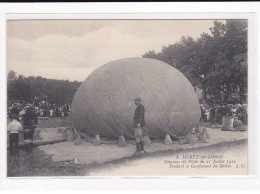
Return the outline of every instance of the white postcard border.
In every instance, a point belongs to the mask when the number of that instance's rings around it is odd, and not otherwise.
[[[256,44],[257,31],[259,31],[258,23],[260,19],[256,14],[260,10],[260,6],[252,3],[148,3],[138,3],[134,4],[130,3],[113,3],[105,5],[100,3],[84,4],[56,4],[48,3],[46,4],[4,4],[1,8],[0,16],[1,20],[0,27],[1,31],[1,35],[0,39],[1,43],[0,49],[1,71],[1,91],[1,110],[0,114],[2,123],[0,133],[1,141],[0,150],[2,162],[0,167],[1,175],[1,181],[0,186],[6,189],[11,188],[15,189],[24,188],[29,185],[41,185],[41,190],[45,186],[50,185],[44,189],[66,187],[69,189],[82,188],[86,189],[98,184],[104,184],[111,189],[116,185],[121,188],[124,183],[129,182],[127,187],[122,189],[128,188],[134,182],[136,188],[143,187],[143,182],[148,181],[144,184],[149,184],[154,190],[158,182],[153,179],[121,179],[112,177],[112,179],[96,179],[88,177],[69,177],[57,178],[53,177],[45,178],[28,178],[24,179],[14,178],[6,178],[6,137],[5,129],[6,123],[6,64],[6,46],[5,42],[6,30],[5,23],[7,19],[40,19],[65,19],[105,19],[167,19],[243,19],[247,18],[249,27],[249,49],[248,53],[249,59],[249,88],[248,86],[249,97],[249,160],[248,164],[249,168],[249,176],[236,176],[236,181],[230,180],[228,176],[222,177],[209,176],[208,179],[203,179],[203,184],[207,184],[206,188],[216,188],[217,184],[231,183],[227,187],[234,185],[244,188],[251,185],[253,177],[258,176],[257,170],[259,165],[257,161],[259,133],[257,131],[259,124],[259,119],[257,119],[259,104],[257,100],[259,97],[259,80],[257,76],[259,69],[256,62],[260,60],[256,58],[256,49],[259,44],[259,38]],[[167,177],[160,186],[170,183],[167,188],[183,189],[180,185],[187,184],[186,181],[190,182],[192,189],[200,189],[197,184],[201,185],[201,179],[182,179],[187,177]],[[36,190],[40,186],[31,186]],[[96,189],[105,189],[97,186]],[[239,179],[250,177],[252,179]],[[246,186],[241,184],[247,182]]]

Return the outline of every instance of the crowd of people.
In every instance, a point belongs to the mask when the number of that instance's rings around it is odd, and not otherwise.
[[[10,148],[10,155],[19,155],[19,134],[21,131],[24,135],[25,150],[29,153],[31,153],[33,145],[33,137],[35,129],[38,124],[38,117],[57,117],[62,116],[64,117],[69,115],[71,106],[69,104],[59,105],[51,104],[46,96],[42,96],[40,97],[36,97],[30,102],[20,101],[18,100],[8,103],[8,116],[11,120],[8,125],[8,129]]]
[[[27,153],[31,153],[33,148],[33,139],[35,128],[37,127],[38,123],[38,119],[36,113],[33,109],[32,106],[29,105],[24,112],[24,113],[20,119],[19,116],[20,112],[18,108],[14,107],[10,110],[10,116],[11,122],[8,123],[7,132],[8,130],[10,148],[9,146],[10,151],[10,155],[19,155],[19,133],[22,132],[25,149]]]
[[[48,101],[47,97],[43,96],[44,97],[35,97],[33,101],[31,102],[20,101],[18,100],[11,102],[8,103],[8,117],[9,115],[9,118],[12,113],[13,110],[18,111],[18,115],[20,116],[24,115],[27,108],[30,107],[32,108],[38,117],[65,117],[69,115],[70,114],[71,106],[70,104],[56,105],[58,104],[52,104]]]
[[[10,154],[19,154],[19,133],[23,130],[24,136],[25,149],[30,151],[32,148],[33,137],[34,131],[37,126],[38,122],[38,117],[47,117],[68,116],[71,108],[70,104],[58,105],[50,104],[47,97],[35,97],[31,103],[27,102],[21,101],[10,102],[8,106],[8,114],[11,120],[11,121],[8,125],[8,129],[10,144]],[[201,121],[221,124],[223,116],[231,116],[235,118],[240,122],[235,122],[239,125],[247,125],[247,104],[228,104],[216,105],[200,104],[201,112]],[[137,152],[144,152],[142,134],[140,130],[144,127],[144,108],[141,103],[141,99],[139,98],[134,100],[137,107],[135,113],[135,135],[137,140]],[[143,118],[138,118],[141,114]]]
[[[247,111],[247,104],[243,104],[236,103],[238,104],[232,104],[212,105],[202,104],[200,105],[201,111],[201,121],[206,122],[216,123],[221,124],[222,122],[222,117],[225,116],[232,116],[238,120],[239,120],[245,125],[247,125],[248,112]]]

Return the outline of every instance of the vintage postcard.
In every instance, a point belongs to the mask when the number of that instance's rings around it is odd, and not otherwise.
[[[6,25],[7,105],[6,119],[7,157],[7,177],[64,177],[68,176],[101,177],[149,177],[172,176],[221,176],[248,175],[248,117],[248,51],[249,27],[247,18],[231,19],[222,17],[221,19],[70,19],[8,19]]]

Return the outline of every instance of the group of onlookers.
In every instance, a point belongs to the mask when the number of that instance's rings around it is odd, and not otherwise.
[[[10,111],[10,117],[11,121],[8,123],[7,132],[8,130],[9,139],[9,143],[10,155],[19,155],[19,133],[23,132],[23,138],[25,149],[28,153],[31,153],[33,146],[33,137],[36,126],[37,127],[38,123],[38,119],[36,114],[32,107],[33,106],[29,106],[24,110],[24,114],[20,118],[19,115],[20,110],[16,107],[13,107]]]
[[[46,97],[35,97],[34,101],[29,102],[21,101],[17,100],[13,102],[9,102],[7,107],[8,109],[8,116],[11,120],[8,125],[9,147],[11,156],[14,154],[19,155],[19,133],[23,132],[24,136],[24,142],[25,150],[29,153],[31,152],[33,143],[33,139],[34,131],[38,123],[38,117],[51,117],[68,116],[71,108],[70,104],[59,105],[51,104]]]
[[[70,104],[61,105],[57,106],[58,105],[50,104],[47,100],[31,103],[33,104],[18,101],[12,104],[8,108],[8,114],[12,121],[8,124],[8,128],[10,147],[10,154],[19,154],[19,134],[22,130],[24,133],[24,141],[26,150],[30,152],[32,148],[34,131],[37,126],[38,122],[38,116],[42,117],[47,116],[53,117],[54,116],[67,116],[70,111]],[[214,105],[200,104],[201,112],[201,121],[221,124],[223,116],[232,116],[238,120],[244,125],[247,125],[247,104],[230,104]],[[141,103],[140,97],[134,101],[137,105],[136,114],[139,115],[137,113],[139,109],[144,109]],[[144,127],[144,117],[141,123],[139,117],[135,121],[137,129]],[[141,138],[141,148],[137,147],[139,151],[143,151],[142,142]],[[144,114],[144,110],[142,110],[142,114]],[[20,120],[22,123],[21,125]],[[136,145],[139,146],[139,144]]]
[[[29,153],[31,153],[33,146],[33,141],[34,131],[37,126],[38,122],[38,117],[49,117],[68,116],[70,112],[70,104],[60,105],[50,104],[47,100],[35,101],[31,103],[16,100],[16,101],[8,104],[8,116],[11,121],[8,125],[7,130],[8,130],[10,155],[19,155],[19,133],[23,134],[25,150]]]
[[[224,116],[232,116],[238,120],[239,120],[245,125],[247,125],[248,112],[247,111],[247,104],[240,104],[236,103],[238,104],[232,104],[212,105],[202,104],[200,105],[201,111],[201,120],[205,122],[208,122],[221,124],[223,115]]]
[[[34,111],[38,117],[65,117],[69,115],[70,114],[71,106],[70,104],[66,104],[62,105],[51,104],[47,101],[43,100],[44,101],[30,103],[22,101],[16,101],[8,104],[8,116],[11,117],[11,111],[12,109],[16,109],[19,111],[18,115],[21,116],[25,114],[25,110],[29,107],[31,107]]]

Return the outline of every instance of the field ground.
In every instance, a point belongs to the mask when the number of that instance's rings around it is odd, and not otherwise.
[[[38,128],[48,128],[61,127],[65,127],[70,126],[70,124],[69,117],[52,117],[54,118],[43,119],[39,118],[38,121]],[[9,117],[7,120],[7,123],[11,122],[10,121]]]
[[[248,158],[243,155],[247,154],[247,132],[223,132],[218,129],[214,129],[208,132],[211,134],[210,144],[200,143],[193,145],[186,144],[182,145],[177,145],[175,144],[167,146],[162,143],[154,143],[150,146],[145,148],[148,153],[141,156],[133,154],[135,150],[135,145],[130,144],[126,147],[119,147],[116,145],[109,145],[93,146],[89,143],[83,141],[83,145],[76,146],[71,142],[65,142],[42,146],[35,147],[31,155],[22,150],[20,152],[20,156],[8,156],[8,170],[7,174],[9,177],[40,176],[81,176],[90,175],[94,176],[119,175],[131,176],[133,171],[133,167],[140,167],[145,163],[144,167],[151,165],[158,167],[163,159],[170,159],[178,153],[195,153],[204,152],[209,154],[220,153],[226,153],[229,149],[228,155],[232,155],[232,153],[237,153],[238,149],[241,155],[237,154],[234,157],[238,159],[243,158]],[[53,118],[46,120],[39,120],[39,128],[44,128],[38,134],[38,138],[47,139],[54,139],[62,134],[49,128],[68,126],[69,122],[67,117],[62,118]],[[156,173],[149,173],[147,168],[147,174],[156,176]],[[154,164],[148,163],[151,159],[155,162]],[[217,139],[224,139],[224,141],[217,141]],[[73,160],[77,159],[77,165]],[[136,173],[136,175],[142,175],[142,173]],[[210,126],[207,123],[202,125]],[[172,173],[176,175],[176,171]]]
[[[103,163],[104,164],[95,163],[88,165],[80,164],[76,164],[73,162],[53,162],[52,158],[43,151],[39,150],[38,148],[34,148],[33,153],[30,155],[23,151],[20,152],[19,158],[15,156],[8,156],[8,168],[7,177],[19,177],[60,176],[84,176],[88,175],[93,176],[132,176],[134,171],[136,176],[141,176],[140,172],[145,172],[147,176],[158,176],[158,171],[152,171],[152,169],[158,169],[158,167],[162,167],[162,161],[166,160],[170,160],[178,154],[195,154],[199,153],[216,154],[222,154],[229,150],[229,153],[233,153],[238,156],[233,157],[233,159],[237,159],[244,158],[247,154],[247,140],[241,140],[232,142],[222,143],[217,146],[203,147],[202,148],[173,151],[163,151],[155,153],[142,155],[142,156],[133,156]],[[173,176],[175,174],[173,170],[165,172],[163,168],[165,175],[169,175],[170,172]],[[152,163],[153,167],[151,169],[151,161],[155,161]],[[141,167],[142,171],[136,170]],[[238,151],[241,155],[238,155]]]
[[[53,162],[51,158],[51,156],[49,156],[38,148],[36,147],[31,154],[26,153],[24,150],[21,150],[19,156],[9,156],[9,153],[8,156],[8,161],[7,159],[8,165],[7,176],[10,177],[20,177],[45,176],[75,176],[84,175],[85,173],[86,166],[82,165],[78,165],[74,163],[68,163],[70,164],[59,162]]]
[[[38,128],[47,128],[62,127],[66,127],[70,126],[70,122],[69,117],[52,117],[54,118],[50,118],[47,120],[43,120],[39,119],[38,124]]]

